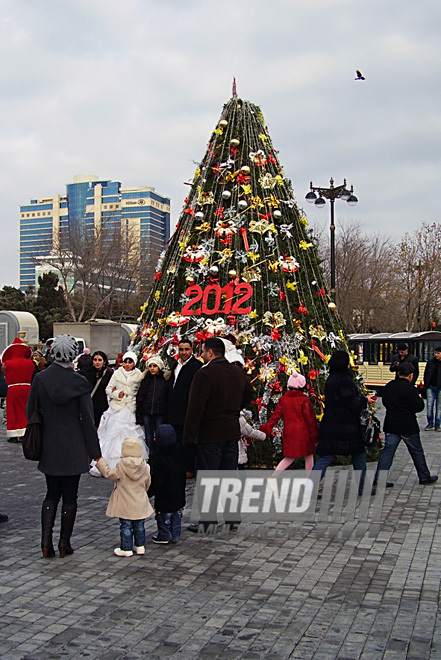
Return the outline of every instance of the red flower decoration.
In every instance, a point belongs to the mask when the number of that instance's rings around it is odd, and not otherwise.
[[[309,379],[312,380],[316,380],[317,374],[318,376],[320,372],[311,368],[308,374]]]
[[[278,393],[282,392],[282,386],[279,381],[275,381],[274,383],[270,383],[269,386],[273,393]]]
[[[278,286],[280,300],[282,301],[282,302],[286,300],[286,295]]]
[[[214,216],[222,218],[224,217],[223,215],[224,207],[221,207],[219,206],[214,213]]]
[[[326,293],[325,295],[325,291],[323,287],[317,292],[319,296],[321,296],[324,300]]]
[[[303,301],[301,301],[301,304],[297,310],[294,310],[295,313],[300,313],[305,315],[308,313],[306,308],[304,305]]]
[[[261,363],[264,364],[272,362],[273,358],[273,355],[271,354],[266,354],[261,357]]]
[[[273,164],[277,164],[277,161],[275,157],[270,154],[268,154],[268,160]]]
[[[235,325],[237,321],[236,316],[234,315],[229,315],[227,316],[227,320],[229,324],[230,325]]]
[[[161,272],[157,272],[154,277],[154,281],[158,281],[162,278],[162,274]]]
[[[277,341],[281,336],[277,328],[273,328],[272,332],[271,333],[271,337],[273,341]]]
[[[262,397],[259,398],[252,402],[253,405],[257,405],[258,410],[260,411],[263,406],[264,405],[262,401]]]

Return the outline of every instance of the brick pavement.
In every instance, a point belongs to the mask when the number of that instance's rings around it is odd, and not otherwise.
[[[147,545],[146,556],[120,560],[111,554],[119,539],[118,521],[105,519],[105,510],[112,483],[85,475],[80,484],[79,512],[73,538],[75,555],[64,559],[42,560],[39,548],[39,518],[45,483],[35,464],[24,460],[20,446],[8,444],[3,426],[0,432],[0,511],[10,514],[10,521],[0,525],[0,657],[4,660],[40,660],[80,658],[107,660],[174,657],[206,659],[232,659],[364,660],[441,659],[441,629],[437,607],[440,593],[441,529],[438,521],[441,497],[441,484],[421,488],[406,449],[400,446],[390,476],[397,485],[386,494],[380,531],[374,536],[341,538],[329,533],[329,529],[309,523],[293,531],[286,522],[243,527],[234,535],[203,538],[184,532],[182,542],[176,546]],[[441,436],[428,431],[422,435],[429,466],[435,474],[440,470]],[[146,524],[148,536],[155,530],[153,519]],[[420,415],[420,426],[425,426],[424,414]]]

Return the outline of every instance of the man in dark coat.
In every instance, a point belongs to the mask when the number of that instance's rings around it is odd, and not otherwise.
[[[196,470],[236,470],[238,462],[238,441],[241,436],[239,418],[240,412],[244,407],[249,407],[254,397],[254,391],[243,370],[225,359],[225,345],[219,337],[213,337],[206,340],[203,345],[202,354],[205,364],[195,375],[191,386],[184,429],[183,440],[184,445],[195,443],[197,435],[196,454]],[[198,532],[198,525],[189,525],[188,530]]]
[[[190,389],[194,375],[202,367],[202,363],[194,357],[192,344],[187,338],[183,338],[179,341],[178,348],[179,359],[173,362],[171,369],[171,376],[167,383],[167,410],[166,421],[174,427],[176,434],[178,444],[182,444],[182,439]],[[184,458],[186,466],[187,478],[193,478],[195,471],[195,465],[194,446],[188,445],[184,451]]]
[[[411,383],[414,386],[419,376],[419,365],[417,357],[410,353],[409,352],[407,343],[401,342],[397,344],[397,354],[393,354],[390,368],[390,372],[395,373],[395,377],[397,380],[399,376],[398,371],[398,366],[404,362],[409,363],[413,366],[414,370]]]
[[[381,453],[376,472],[374,483],[376,483],[380,470],[389,470],[392,464],[395,453],[401,440],[404,441],[414,463],[421,485],[433,484],[439,477],[430,475],[421,443],[418,423],[415,414],[424,410],[424,402],[413,385],[414,368],[412,364],[404,362],[398,366],[398,378],[388,383],[383,390],[382,401],[386,409],[386,414],[383,427],[385,432],[385,445]],[[388,482],[387,487],[393,487],[393,482]]]
[[[432,430],[435,422],[435,432],[441,432],[441,346],[435,347],[435,356],[427,362],[424,373],[424,384],[427,394],[427,425],[424,430]]]

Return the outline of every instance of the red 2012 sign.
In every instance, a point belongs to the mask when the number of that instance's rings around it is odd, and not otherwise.
[[[218,284],[209,284],[203,289],[198,285],[192,285],[187,288],[185,293],[190,299],[184,306],[181,312],[181,316],[197,316],[202,314],[209,315],[213,315],[219,313],[237,315],[249,314],[251,311],[251,305],[243,306],[251,297],[254,291],[250,283],[240,283],[236,284],[230,283],[221,288]],[[223,307],[221,307],[222,295],[225,296]],[[201,307],[195,307],[201,300],[202,302]],[[233,303],[233,296],[238,296],[236,300]],[[215,298],[209,300],[212,295]]]

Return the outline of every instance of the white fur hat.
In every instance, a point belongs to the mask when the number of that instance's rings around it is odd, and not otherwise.
[[[158,366],[160,370],[164,370],[165,366],[163,361],[160,356],[156,355],[154,355],[148,359],[146,364],[148,368],[151,364],[157,365]]]
[[[136,354],[132,351],[127,351],[123,356],[123,361],[128,358],[133,360],[134,364],[136,365],[138,361],[138,358]]]

